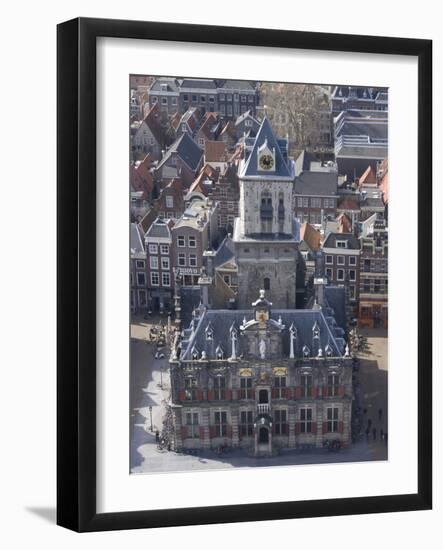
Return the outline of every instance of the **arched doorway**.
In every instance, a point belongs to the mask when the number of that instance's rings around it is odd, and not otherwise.
[[[261,389],[259,392],[259,402],[260,404],[264,404],[269,402],[269,397],[268,390],[266,389]]]
[[[268,444],[269,442],[269,432],[267,428],[265,427],[260,427],[259,434],[259,444]]]

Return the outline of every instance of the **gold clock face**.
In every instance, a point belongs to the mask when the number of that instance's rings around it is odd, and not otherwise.
[[[260,167],[264,170],[271,170],[274,164],[274,160],[272,156],[269,154],[265,154],[260,157],[259,161]]]
[[[265,323],[268,319],[269,317],[267,312],[263,310],[258,310],[256,314],[256,320],[260,322],[261,323]]]

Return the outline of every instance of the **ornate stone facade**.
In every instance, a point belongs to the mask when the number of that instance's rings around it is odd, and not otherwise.
[[[338,440],[345,446],[351,441],[352,378],[352,360],[344,340],[344,332],[336,323],[327,301],[322,307],[317,304],[310,310],[280,309],[273,311],[262,290],[260,296],[248,310],[211,310],[203,307],[195,311],[191,324],[176,341],[170,360],[176,448],[216,449],[220,445],[244,448],[256,456],[270,456],[285,448],[298,448],[305,445],[320,447],[328,440]]]

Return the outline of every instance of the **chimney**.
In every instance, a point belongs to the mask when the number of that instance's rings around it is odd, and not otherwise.
[[[325,278],[314,278],[314,290],[315,300],[316,302],[319,306],[324,307],[325,305],[325,287],[327,282]]]

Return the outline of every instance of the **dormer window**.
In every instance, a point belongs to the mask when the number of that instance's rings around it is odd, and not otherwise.
[[[316,321],[312,329],[313,337],[313,338],[318,339],[320,338],[320,329]]]
[[[223,359],[224,355],[223,348],[222,350],[221,346],[218,346],[216,350],[216,358],[219,360]]]
[[[209,323],[205,330],[206,336],[206,340],[211,341],[213,340],[214,334],[212,326]]]
[[[341,249],[347,248],[347,241],[345,240],[337,240],[336,243],[337,248],[343,248]]]

